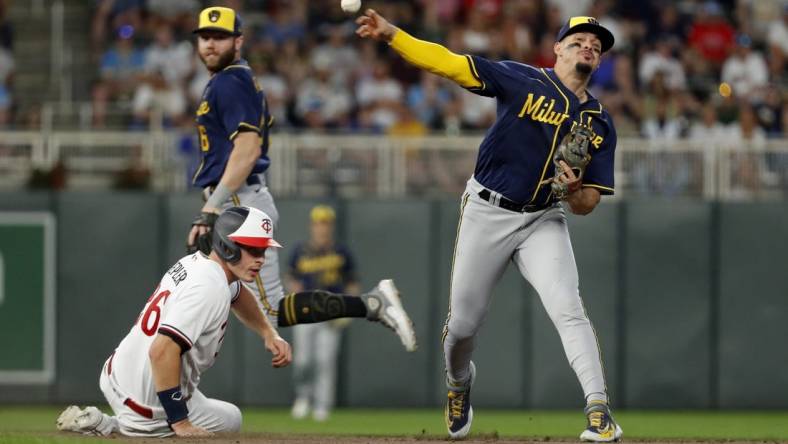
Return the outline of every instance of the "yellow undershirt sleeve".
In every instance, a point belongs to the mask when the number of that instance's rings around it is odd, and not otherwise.
[[[472,70],[470,57],[456,54],[441,45],[417,39],[402,30],[398,29],[389,45],[402,56],[406,61],[415,66],[451,80],[466,88],[478,88],[484,85],[475,75]]]

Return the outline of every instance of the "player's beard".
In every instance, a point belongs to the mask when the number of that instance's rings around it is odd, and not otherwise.
[[[222,70],[228,66],[234,61],[235,55],[235,48],[233,47],[227,51],[223,53],[218,53],[218,58],[214,64],[209,64],[205,57],[200,55],[201,60],[202,60],[206,67],[210,72],[215,73]]]
[[[593,69],[591,65],[586,63],[581,62],[577,62],[575,66],[575,68],[576,72],[582,76],[586,77],[590,75],[592,73]]]

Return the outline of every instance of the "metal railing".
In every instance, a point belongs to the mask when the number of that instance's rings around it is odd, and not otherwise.
[[[268,176],[271,189],[276,195],[374,197],[459,195],[473,170],[481,135],[411,137],[394,137],[363,135],[273,134],[270,155],[272,163]],[[158,128],[150,131],[54,131],[49,132],[11,131],[0,133],[0,188],[11,189],[24,187],[33,171],[47,171],[59,164],[65,169],[69,188],[99,188],[112,186],[114,178],[123,171],[133,168],[150,172],[150,187],[158,191],[179,192],[188,189],[188,171],[198,163],[196,144],[192,132],[179,133]],[[711,144],[687,141],[658,144],[641,139],[620,139],[617,147],[615,176],[617,197],[654,196],[732,200],[788,200],[788,139],[779,139],[756,145]]]

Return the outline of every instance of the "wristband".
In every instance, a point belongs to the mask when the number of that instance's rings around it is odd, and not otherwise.
[[[166,412],[168,424],[173,424],[188,418],[188,410],[186,402],[182,394],[180,387],[178,386],[169,389],[157,392],[158,397],[162,406]]]

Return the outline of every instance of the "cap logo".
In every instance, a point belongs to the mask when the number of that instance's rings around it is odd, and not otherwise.
[[[266,234],[270,234],[272,230],[272,224],[270,219],[263,219],[262,222],[261,227],[265,232]]]
[[[214,23],[218,21],[221,15],[220,11],[218,10],[213,10],[208,13],[208,18],[210,22]]]

